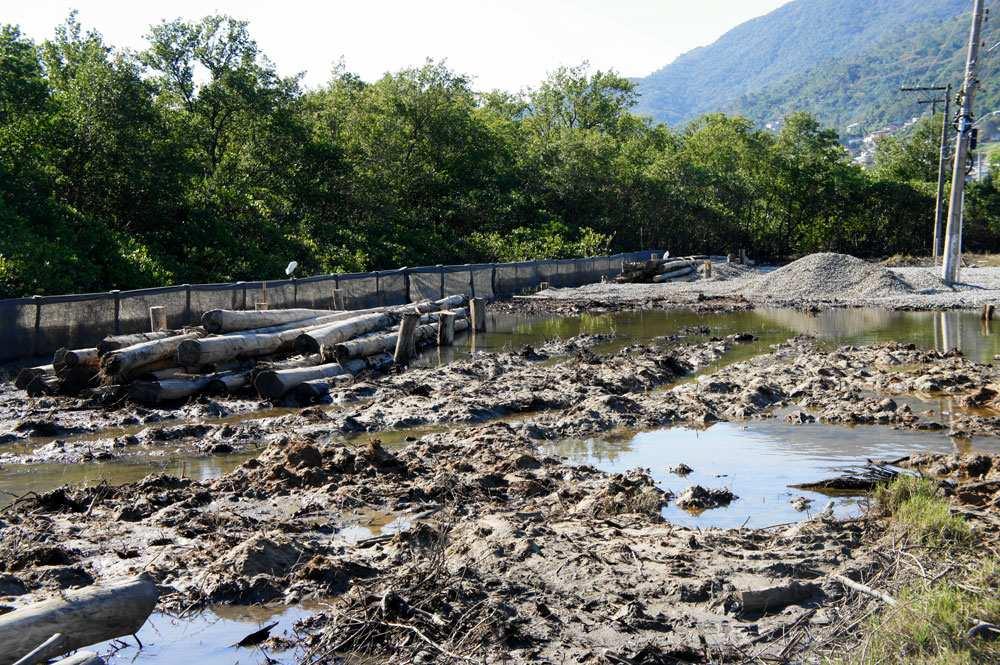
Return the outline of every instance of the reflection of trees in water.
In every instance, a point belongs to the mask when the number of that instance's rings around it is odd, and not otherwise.
[[[828,309],[814,315],[796,310],[784,309],[762,309],[757,312],[762,317],[798,334],[806,334],[818,337],[846,337],[860,335],[871,331],[888,329],[898,326],[903,314],[886,310],[860,309]]]

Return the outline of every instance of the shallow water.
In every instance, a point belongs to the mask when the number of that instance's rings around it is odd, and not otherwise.
[[[157,613],[153,614],[137,635],[144,646],[139,650],[134,639],[129,637],[88,648],[101,654],[111,654],[108,662],[117,665],[132,663],[147,665],[263,665],[267,663],[289,664],[298,662],[296,650],[262,652],[260,648],[238,648],[233,646],[246,636],[273,622],[279,622],[271,631],[270,636],[294,636],[293,623],[312,614],[308,609],[300,607],[217,607],[193,617],[180,619]]]
[[[978,362],[990,362],[1000,351],[1000,327],[981,323],[976,312],[899,312],[870,309],[829,309],[815,315],[788,309],[759,309],[755,311],[701,314],[687,311],[638,311],[559,316],[517,314],[498,312],[489,315],[489,332],[474,337],[460,336],[453,347],[423,353],[417,364],[430,367],[482,351],[492,352],[517,349],[527,345],[538,347],[549,340],[585,334],[615,334],[614,340],[594,348],[598,352],[609,353],[633,343],[648,342],[706,325],[713,337],[749,331],[759,338],[752,344],[738,345],[706,372],[716,366],[748,359],[797,334],[814,335],[832,346],[847,344],[861,345],[895,340],[944,351],[956,347]],[[208,457],[195,453],[151,451],[146,455],[136,449],[128,460],[101,463],[13,465],[0,468],[0,506],[26,491],[46,491],[65,484],[126,483],[157,472],[207,479],[226,473],[257,451],[233,455]],[[283,415],[295,409],[270,409],[203,421],[218,424]],[[442,428],[427,428],[412,432],[386,432],[375,435],[388,445],[402,445],[407,437]],[[70,440],[89,440],[112,437],[144,428],[118,428],[66,438]],[[22,452],[52,440],[47,437],[3,449]],[[175,426],[189,421],[177,418],[155,426]],[[684,339],[695,342],[705,336],[695,334]],[[343,405],[329,405],[326,409],[341,409]]]
[[[661,513],[671,523],[694,527],[761,527],[800,520],[810,513],[795,511],[789,500],[800,495],[813,500],[811,512],[822,511],[831,497],[788,487],[838,476],[841,468],[863,465],[867,459],[891,459],[918,452],[948,453],[972,448],[970,443],[953,440],[944,434],[895,430],[885,427],[868,426],[848,427],[817,424],[794,425],[776,421],[761,421],[744,424],[720,423],[703,430],[679,427],[616,437],[567,440],[547,446],[547,452],[565,456],[574,464],[586,464],[615,474],[639,467],[649,469],[656,485],[677,495],[695,483],[708,488],[727,487],[740,498],[731,505],[695,514],[684,511],[671,502]],[[857,499],[837,498],[835,513],[844,517],[857,512]],[[1000,440],[976,440],[975,448],[1000,454]],[[684,478],[667,470],[683,462],[694,470]]]

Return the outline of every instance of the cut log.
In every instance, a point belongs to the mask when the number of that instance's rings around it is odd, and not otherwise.
[[[52,363],[55,370],[57,372],[65,366],[65,357],[69,350],[68,348],[62,347],[56,350],[53,355],[53,361]]]
[[[158,332],[142,333],[105,337],[97,346],[99,355],[103,356],[111,352],[145,342],[163,339],[181,334],[181,331],[156,331]]]
[[[456,317],[455,313],[448,311],[439,312],[438,323],[437,346],[448,346],[452,345],[454,340],[455,324]]]
[[[335,345],[332,350],[335,358],[342,363],[352,358],[365,357],[396,350],[398,332],[390,333],[372,333]],[[419,325],[416,330],[416,343],[418,346],[436,341],[437,329],[436,324]],[[464,331],[469,329],[469,319],[455,319],[455,333]]]
[[[366,366],[364,360],[356,359],[343,363],[334,363],[308,367],[279,370],[269,370],[258,373],[254,380],[254,386],[261,397],[276,399],[281,397],[294,388],[302,383],[331,378],[347,374],[353,375],[363,370]]]
[[[329,395],[332,390],[338,387],[350,384],[353,380],[353,375],[349,374],[343,374],[337,376],[309,381],[299,384],[289,393],[299,402],[313,402],[321,399]]]
[[[469,313],[470,327],[473,332],[486,332],[486,303],[484,298],[473,298],[470,302]]]
[[[331,346],[366,333],[391,327],[398,319],[390,313],[373,313],[333,323],[324,327],[303,333],[296,338],[295,345],[296,351],[303,354],[311,354],[320,353],[324,346]]]
[[[684,267],[657,275],[652,278],[654,283],[665,283],[694,274],[695,269],[692,265]]]
[[[179,346],[186,341],[196,340],[204,336],[204,332],[196,331],[174,336],[144,342],[107,353],[101,360],[102,369],[106,375],[114,377],[134,374],[136,370],[164,360],[172,360],[176,354]]]
[[[395,363],[405,363],[415,356],[417,346],[416,331],[421,319],[421,315],[417,313],[410,313],[403,316],[398,329],[394,357]]]
[[[217,309],[206,312],[201,317],[202,326],[209,332],[217,334],[231,332],[236,332],[274,326],[322,317],[334,313],[329,310],[297,309],[241,311]]]
[[[129,385],[128,392],[129,398],[136,402],[153,405],[186,398],[205,390],[217,376],[213,375],[185,378],[173,378],[156,381],[135,381]]]
[[[22,368],[17,375],[14,384],[17,389],[25,389],[35,378],[44,377],[53,377],[55,373],[54,366],[51,364],[42,366]]]
[[[34,397],[53,396],[58,394],[61,385],[61,381],[55,376],[37,376],[24,388],[29,397]]]
[[[245,370],[247,371],[227,373],[213,378],[206,387],[205,391],[214,395],[231,395],[251,385],[252,377],[252,370]]]
[[[307,320],[303,326],[300,322],[211,337],[202,337],[185,340],[177,346],[176,355],[177,362],[182,365],[194,367],[223,362],[239,358],[253,358],[291,350],[297,337],[305,332],[322,327],[342,318],[345,313],[337,313],[329,316]]]
[[[137,633],[155,607],[158,597],[158,590],[152,578],[145,574],[116,584],[64,591],[61,596],[0,615],[0,665],[12,665],[21,656],[29,652],[56,633],[64,634],[66,651]]]
[[[100,359],[97,348],[86,348],[67,351],[63,358],[63,364],[67,367],[91,367],[95,369],[99,368]]]
[[[166,331],[168,328],[166,309],[164,306],[153,306],[149,308],[150,327],[152,332]]]
[[[86,388],[96,387],[99,383],[96,369],[88,366],[80,367],[66,367],[59,372],[57,376],[59,383],[59,392],[68,395],[75,395]]]

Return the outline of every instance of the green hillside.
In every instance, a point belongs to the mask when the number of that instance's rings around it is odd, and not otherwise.
[[[796,0],[765,16],[739,26],[711,45],[691,52],[639,82],[641,97],[639,111],[672,124],[683,124],[701,114],[714,111],[741,112],[762,124],[782,117],[792,110],[805,110],[814,114],[825,124],[841,129],[857,121],[868,127],[906,119],[921,112],[914,95],[900,94],[900,84],[959,83],[964,60],[963,47],[969,31],[969,0]],[[984,58],[983,81],[995,77],[1000,56]],[[994,108],[999,94],[986,85],[981,108]],[[987,24],[988,39],[993,24]]]

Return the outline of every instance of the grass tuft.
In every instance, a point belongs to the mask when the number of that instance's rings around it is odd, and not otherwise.
[[[875,504],[892,518],[892,524],[918,543],[929,546],[944,546],[964,544],[970,542],[972,535],[968,524],[960,517],[951,515],[948,503],[940,494],[934,480],[910,476],[902,476],[888,484],[879,486],[875,493]]]

